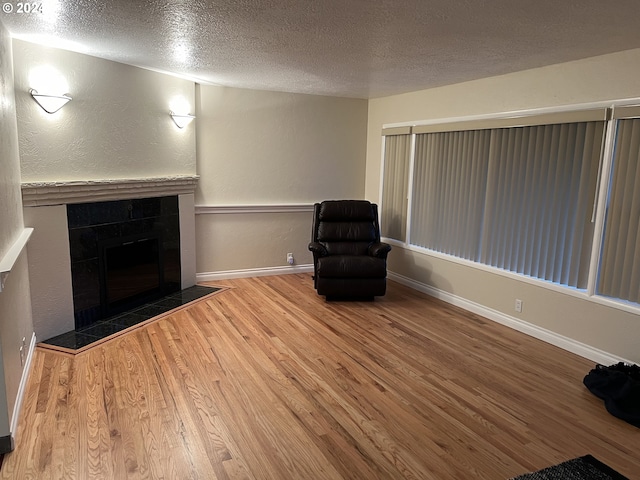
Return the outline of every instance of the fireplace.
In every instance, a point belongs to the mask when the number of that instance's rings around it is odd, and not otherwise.
[[[180,240],[178,196],[161,197],[74,204],[67,205],[75,327],[79,329],[177,291],[181,289]]]

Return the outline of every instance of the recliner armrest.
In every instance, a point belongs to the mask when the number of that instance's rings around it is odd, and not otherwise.
[[[386,259],[388,253],[391,249],[391,245],[381,242],[371,244],[368,248],[369,255],[379,258]]]
[[[324,245],[321,244],[317,242],[310,242],[307,248],[319,257],[323,257],[328,255],[328,252]]]

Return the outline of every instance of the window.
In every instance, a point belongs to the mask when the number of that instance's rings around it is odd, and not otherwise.
[[[386,129],[382,132],[386,135],[384,145],[385,150],[384,159],[383,186],[381,208],[381,232],[383,236],[405,242],[406,236],[408,183],[411,146],[410,127],[406,128]]]
[[[441,132],[421,134],[417,135],[414,174],[414,183],[411,220],[411,244],[474,261],[478,260],[486,185],[491,133],[490,129],[471,131]]]
[[[481,263],[544,280],[582,289],[587,289],[588,272],[593,235],[592,213],[595,197],[598,169],[603,139],[604,121],[534,126],[493,130],[492,145],[484,213]]]
[[[640,107],[615,108],[613,120],[609,120],[610,110],[603,108],[508,118],[498,118],[416,126],[400,135],[385,132],[384,171],[381,205],[384,237],[404,240],[411,245],[534,278],[640,304],[640,117]],[[605,210],[597,211],[599,182],[608,182],[608,191]],[[590,266],[593,244],[601,248],[598,265]],[[603,162],[604,150],[613,152],[612,162]],[[617,128],[616,135],[605,136],[609,128]],[[605,150],[606,137],[615,143]],[[604,228],[596,230],[596,215]],[[404,200],[408,193],[410,197],[408,208]],[[611,173],[602,167],[612,164]],[[406,225],[398,226],[398,219]]]
[[[629,118],[617,120],[616,140],[613,161],[613,167],[605,221],[605,226],[598,278],[597,293],[607,296],[640,304],[640,248],[638,244],[640,237],[640,118]],[[619,115],[616,110],[616,116],[623,116],[628,112],[622,108]],[[630,113],[640,113],[634,108]]]

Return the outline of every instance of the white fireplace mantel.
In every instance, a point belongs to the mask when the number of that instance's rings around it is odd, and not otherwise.
[[[133,179],[122,179],[70,181],[26,182],[22,183],[23,206],[32,207],[116,200],[172,195],[193,194],[199,178],[198,174],[181,176],[160,177]]]

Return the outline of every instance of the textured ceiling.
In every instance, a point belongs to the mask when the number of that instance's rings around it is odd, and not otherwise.
[[[13,6],[14,12],[0,14],[0,20],[15,37],[53,45],[124,63],[181,75],[202,83],[248,88],[352,97],[369,98],[423,89],[640,47],[640,0],[369,0],[144,0],[43,0],[43,13],[18,14],[15,0],[2,0]]]

